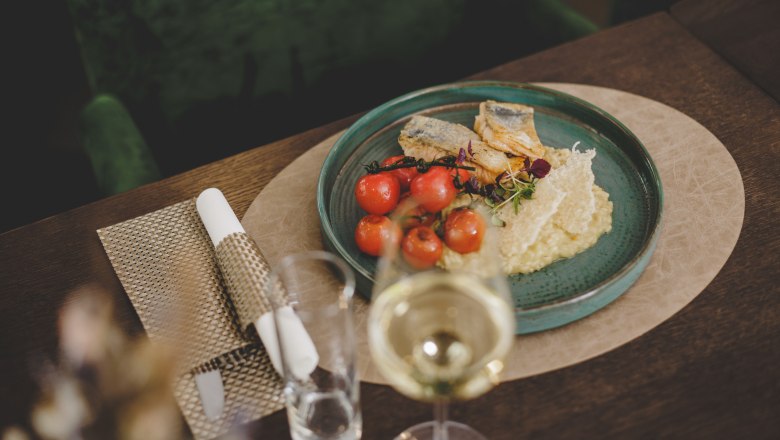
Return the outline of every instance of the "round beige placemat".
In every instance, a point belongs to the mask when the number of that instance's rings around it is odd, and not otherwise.
[[[672,316],[703,291],[719,271],[733,250],[741,229],[744,213],[744,188],[736,163],[721,142],[705,128],[679,111],[650,99],[617,90],[585,85],[544,83],[540,84],[581,98],[605,110],[626,125],[643,143],[651,155],[660,173],[665,194],[661,235],[652,260],[636,284],[614,302],[592,315],[563,327],[534,334],[516,337],[515,347],[508,357],[504,380],[521,378],[565,367],[595,357],[639,337]],[[293,253],[322,248],[315,196],[317,178],[324,158],[340,133],[318,144],[287,167],[267,185],[250,206],[242,221],[249,234],[255,239],[273,267],[281,257]],[[356,317],[358,328],[359,375],[363,381],[386,383],[371,364],[366,338],[366,314],[369,304],[361,297],[356,297]]]

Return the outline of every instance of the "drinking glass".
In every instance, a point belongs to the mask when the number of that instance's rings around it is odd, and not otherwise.
[[[503,360],[513,344],[515,325],[513,310],[510,304],[508,283],[499,260],[496,228],[491,225],[490,213],[475,204],[472,208],[482,217],[485,231],[479,251],[462,255],[445,249],[443,258],[451,260],[456,269],[445,270],[437,266],[421,269],[409,264],[396,239],[388,239],[379,260],[368,323],[370,350],[376,367],[397,391],[413,399],[434,402],[434,420],[411,427],[402,432],[396,439],[485,439],[478,432],[466,425],[446,420],[448,401],[470,399],[482,395],[497,384],[504,366]],[[409,220],[416,217],[402,214],[392,219],[400,226],[409,226]],[[406,213],[419,212],[410,200],[398,210]]]
[[[353,321],[353,297],[355,286],[354,274],[342,260],[327,252],[316,251],[286,256],[272,273],[267,290],[272,304],[285,381],[284,392],[291,434],[294,440],[330,439],[335,440],[355,440],[361,437],[362,421],[359,403],[359,382],[356,372],[356,348]],[[302,324],[311,339],[316,352],[310,356],[320,358],[317,367],[312,371],[290,362],[292,350],[301,350],[300,332],[286,331],[298,323]]]

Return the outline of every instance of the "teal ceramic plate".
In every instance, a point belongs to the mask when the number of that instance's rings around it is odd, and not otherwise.
[[[361,253],[353,241],[354,228],[363,214],[353,196],[354,184],[364,171],[361,165],[403,152],[396,141],[401,128],[413,114],[423,114],[472,127],[479,103],[488,99],[532,105],[535,109],[535,123],[538,134],[545,145],[568,149],[578,140],[585,149],[595,148],[598,152],[593,164],[596,183],[607,191],[613,204],[613,227],[611,232],[601,237],[595,246],[572,258],[556,262],[533,274],[509,276],[516,313],[518,333],[531,333],[564,325],[593,313],[623,294],[636,280],[647,265],[658,239],[663,195],[658,173],[648,153],[638,139],[622,124],[604,111],[576,97],[533,85],[501,82],[464,82],[428,88],[402,96],[376,108],[355,122],[338,140],[324,162],[317,186],[317,202],[324,243],[328,249],[344,258],[357,272],[359,292],[370,297],[376,260]]]

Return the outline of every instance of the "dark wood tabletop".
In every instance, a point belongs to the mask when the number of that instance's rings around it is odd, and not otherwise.
[[[669,13],[695,36],[724,58],[752,81],[776,99],[780,101],[780,0],[684,0],[672,6]]]
[[[741,171],[746,194],[745,222],[736,248],[718,276],[690,305],[647,334],[615,350],[581,364],[526,379],[504,383],[479,399],[453,406],[452,418],[474,425],[490,438],[780,438],[780,232],[780,105],[765,92],[666,13],[658,13],[475,75],[474,79],[571,82],[610,87],[642,95],[679,109],[704,125],[726,145]],[[193,196],[209,186],[220,187],[240,217],[262,188],[291,161],[312,146],[356,120],[354,116],[44,220],[0,235],[0,426],[24,422],[36,393],[30,362],[57,352],[56,315],[68,292],[86,282],[102,286],[114,296],[122,326],[133,334],[143,330],[101,247],[95,230],[163,207]],[[365,439],[390,439],[402,428],[431,418],[429,406],[407,400],[386,386],[362,385]],[[251,425],[258,438],[285,438],[286,416],[280,411]]]

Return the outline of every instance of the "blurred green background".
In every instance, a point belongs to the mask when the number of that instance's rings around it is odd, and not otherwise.
[[[298,0],[155,1],[49,0],[42,2],[19,2],[7,16],[13,20],[5,116],[6,136],[0,168],[2,195],[7,207],[0,217],[1,232],[57,213],[370,108],[397,95],[425,86],[452,81],[494,66],[669,7],[673,0]]]

